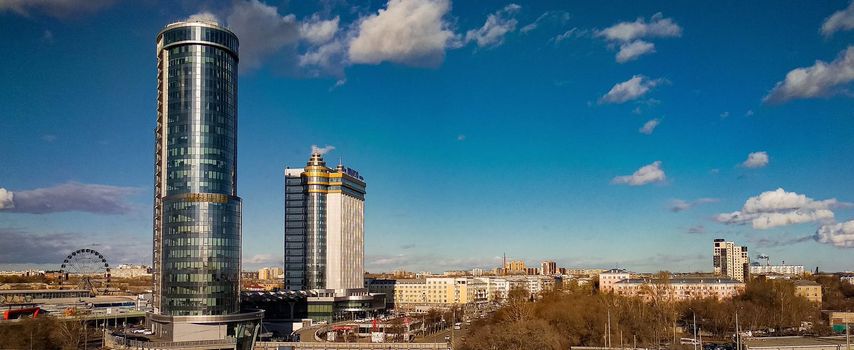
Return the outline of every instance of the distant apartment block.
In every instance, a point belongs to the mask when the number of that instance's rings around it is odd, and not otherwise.
[[[145,276],[151,276],[152,272],[150,267],[143,265],[139,265],[121,264],[115,268],[110,271],[111,277],[120,278],[133,278]]]
[[[385,279],[368,280],[365,285],[371,293],[386,293],[388,303],[390,298],[396,309],[403,310],[425,311],[434,308],[446,308],[454,305],[475,304],[490,301],[501,301],[506,299],[513,288],[523,288],[536,297],[546,290],[553,288],[556,278],[549,276],[521,276],[483,277],[441,277],[435,276],[413,279],[383,280]]]
[[[599,287],[602,292],[614,292],[614,285],[618,282],[630,279],[631,276],[630,273],[625,270],[621,269],[613,269],[605,271],[599,274]]]
[[[527,274],[527,271],[525,263],[523,260],[516,260],[514,261],[510,261],[505,263],[504,269],[507,274]]]
[[[854,284],[854,275],[850,276],[844,276],[840,277],[840,281],[843,283],[845,283]]]
[[[258,279],[263,280],[272,280],[280,278],[283,275],[284,271],[281,267],[266,267],[258,270]]]
[[[558,269],[555,261],[542,261],[540,271],[542,275],[550,276],[558,273]]]
[[[822,303],[822,289],[820,284],[814,281],[804,280],[797,280],[793,282],[795,289],[795,295],[800,296],[805,298],[809,301],[815,303]]]
[[[645,279],[628,279],[617,282],[613,286],[615,294],[631,297],[640,297],[647,301],[657,300],[678,301],[705,298],[715,298],[719,300],[732,298],[744,290],[745,284],[738,280],[726,278],[675,278],[667,280]]]
[[[749,268],[750,275],[773,275],[796,276],[802,276],[805,272],[805,267],[802,265],[751,265]]]
[[[721,239],[715,239],[713,251],[713,264],[715,276],[725,276],[743,282],[749,280],[749,259],[747,247],[739,246],[732,242]]]
[[[607,271],[606,269],[593,269],[571,268],[562,269],[562,274],[568,275],[583,276],[595,276]]]

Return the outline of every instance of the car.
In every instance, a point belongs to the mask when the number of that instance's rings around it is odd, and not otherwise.
[[[450,341],[451,337],[448,335],[449,336],[445,336],[444,339],[446,342],[449,341]]]
[[[463,328],[459,325],[455,325],[454,328],[454,330],[460,330]]]
[[[146,330],[141,334],[148,335],[153,335],[154,333],[154,332],[150,330]]]

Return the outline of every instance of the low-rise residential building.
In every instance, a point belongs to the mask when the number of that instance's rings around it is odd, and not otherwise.
[[[613,286],[614,293],[624,296],[635,297],[640,297],[648,301],[655,299],[677,301],[705,298],[714,298],[721,300],[734,297],[744,290],[745,284],[738,280],[726,278],[678,278],[666,280],[636,278],[618,281]]]
[[[613,269],[605,271],[599,274],[599,287],[601,291],[606,293],[614,291],[614,285],[618,282],[630,279],[631,274],[625,270],[621,269]]]
[[[792,282],[795,286],[795,295],[800,296],[805,298],[809,301],[815,303],[822,303],[822,289],[820,284],[814,281],[806,280],[797,280]]]
[[[843,283],[845,283],[854,284],[854,275],[850,275],[852,276],[844,276],[840,277],[840,281]]]
[[[529,292],[535,297],[544,291],[553,287],[555,283],[555,278],[551,276],[531,275],[533,276],[519,275],[518,276],[484,277],[442,277],[434,276],[416,279],[382,280],[378,279],[366,281],[366,288],[372,293],[383,293],[389,296],[387,300],[391,299],[396,309],[423,311],[433,308],[446,308],[454,305],[473,304],[488,302],[501,302],[507,298],[511,289],[516,288],[523,288]]]

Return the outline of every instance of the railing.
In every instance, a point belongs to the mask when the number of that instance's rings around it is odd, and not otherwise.
[[[156,342],[133,340],[120,336],[111,335],[107,337],[115,346],[123,346],[127,348],[152,349],[164,348],[191,347],[212,345],[216,346],[225,345],[235,345],[237,342],[235,338],[229,337],[219,340],[182,341],[178,342]]]
[[[449,350],[448,343],[341,343],[325,342],[321,343],[315,342],[256,342],[255,346],[255,350],[272,350],[291,347],[294,350]]]

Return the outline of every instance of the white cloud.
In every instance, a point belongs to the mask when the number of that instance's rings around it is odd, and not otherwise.
[[[622,103],[642,97],[644,95],[655,86],[659,85],[661,81],[660,79],[652,80],[642,75],[636,75],[624,82],[618,83],[611,88],[608,93],[603,96],[599,99],[599,103]]]
[[[212,22],[217,23],[221,23],[218,17],[212,13],[208,12],[204,11],[206,12],[202,12],[191,15],[188,19],[189,21]]]
[[[328,153],[334,150],[336,148],[335,147],[331,145],[327,145],[323,147],[319,147],[316,145],[312,145],[311,147],[312,151],[312,154],[316,154],[323,155]]]
[[[96,12],[113,4],[115,0],[0,0],[0,13],[10,11],[28,17],[35,13],[41,13],[53,17],[63,19],[79,16]]]
[[[625,43],[620,45],[620,49],[616,56],[616,61],[619,63],[624,63],[635,59],[643,55],[655,52],[655,47],[653,43],[648,42],[641,40],[637,40],[629,43]]]
[[[767,166],[769,162],[769,157],[767,153],[768,152],[760,151],[758,152],[753,152],[749,154],[747,159],[741,165],[748,168],[759,168]]]
[[[310,49],[299,56],[298,63],[301,66],[315,66],[323,68],[326,72],[336,72],[343,77],[343,62],[346,51],[345,43],[339,40],[334,40],[320,46]]]
[[[720,115],[719,115],[721,119],[725,119],[729,117],[730,115],[731,114],[727,111],[723,111],[725,112],[720,113]]]
[[[776,190],[763,192],[759,196],[751,197],[747,200],[740,211],[719,214],[716,218],[718,222],[729,224],[737,224],[741,225],[749,223],[756,229],[767,229],[775,227],[819,221],[826,222],[834,220],[834,213],[829,209],[849,204],[839,202],[835,199],[817,201],[802,194],[787,192],[781,188]]]
[[[652,134],[655,128],[659,125],[660,121],[658,118],[647,121],[639,130],[639,132],[648,135]]]
[[[513,16],[516,13],[521,9],[521,6],[514,4],[509,4],[502,9],[488,16],[483,26],[477,29],[469,30],[465,36],[465,43],[475,41],[478,47],[483,47],[498,46],[502,44],[506,34],[514,31],[518,22]]]
[[[762,101],[769,103],[781,103],[794,99],[823,97],[830,96],[845,91],[844,86],[854,80],[854,46],[849,46],[846,50],[842,51],[830,64],[818,59],[813,66],[797,68],[787,73],[785,79],[777,84]]]
[[[617,63],[624,63],[633,60],[641,56],[655,52],[655,45],[647,40],[639,40],[645,38],[657,38],[680,37],[683,29],[670,18],[664,18],[661,13],[655,13],[648,22],[643,18],[639,18],[632,22],[621,22],[605,29],[595,32],[595,35],[603,38],[611,43],[610,47],[614,47],[614,44],[619,43],[619,51],[615,57]]]
[[[633,22],[622,22],[597,32],[597,36],[600,36],[612,41],[629,42],[641,38],[664,37],[680,37],[683,29],[670,18],[664,18],[661,13],[657,13],[651,17],[650,22],[646,22],[644,18],[639,18]]]
[[[128,198],[138,192],[137,188],[69,182],[58,186],[13,192],[0,187],[0,212],[7,212],[37,214],[43,214],[74,211],[98,214],[128,214],[133,208]]]
[[[313,44],[320,45],[328,42],[335,36],[339,29],[339,25],[340,17],[336,16],[335,18],[328,20],[322,20],[316,13],[314,15],[303,21],[300,25],[299,30],[301,38]]]
[[[821,28],[821,32],[826,36],[832,35],[834,32],[842,30],[849,30],[854,29],[854,1],[852,1],[847,8],[834,13],[824,21]]]
[[[459,134],[456,139],[458,140],[456,141],[464,141],[466,139],[466,135],[462,134]]]
[[[574,27],[558,35],[553,38],[555,44],[559,44],[561,42],[570,38],[574,35],[578,35],[578,27]]]
[[[854,220],[841,223],[833,224],[823,225],[818,228],[814,237],[817,242],[831,244],[837,247],[844,248],[854,248]]]
[[[377,14],[367,16],[359,21],[357,34],[350,44],[348,52],[350,60],[355,63],[376,64],[386,61],[415,66],[438,66],[444,59],[446,49],[452,45],[455,37],[449,22],[444,19],[450,9],[450,0],[389,0],[385,9],[380,9]]]
[[[571,16],[568,12],[560,11],[546,11],[541,15],[533,22],[521,28],[519,32],[526,33],[534,30],[538,28],[542,22],[550,20],[551,21],[556,21],[560,23],[564,23],[569,20]]]
[[[670,206],[670,210],[674,212],[679,212],[684,211],[703,204],[711,203],[715,203],[719,201],[717,198],[700,198],[692,201],[688,201],[680,199],[672,199]]]
[[[631,175],[619,176],[615,177],[611,182],[613,184],[627,184],[633,186],[637,186],[644,185],[655,182],[661,182],[666,180],[665,172],[661,168],[661,161],[656,161],[648,165],[642,167]]]
[[[299,26],[294,14],[279,15],[277,8],[263,3],[257,0],[237,1],[226,18],[227,25],[240,39],[240,70],[247,70],[255,69],[261,66],[263,60],[290,45],[296,45],[300,37]]]
[[[0,209],[9,209],[14,208],[14,193],[9,191],[4,188],[0,188]]]

